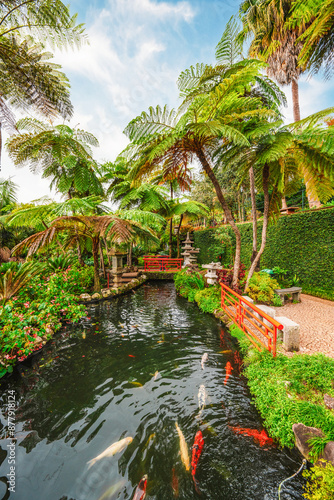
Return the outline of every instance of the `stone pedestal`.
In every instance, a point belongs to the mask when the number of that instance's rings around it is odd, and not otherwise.
[[[123,257],[127,255],[126,254],[121,252],[117,252],[113,249],[110,253],[110,254],[112,258],[112,268],[111,273],[113,276],[113,288],[118,288],[121,284],[121,278],[123,271]]]
[[[283,344],[284,348],[288,351],[299,351],[300,337],[300,326],[296,323],[288,318],[284,317],[276,317],[276,319],[279,323],[283,325]]]

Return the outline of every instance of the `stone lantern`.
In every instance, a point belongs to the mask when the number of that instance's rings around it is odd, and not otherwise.
[[[217,270],[221,270],[222,268],[221,264],[219,263],[213,263],[212,261],[212,263],[205,265],[202,266],[203,268],[208,269],[207,274],[206,272],[205,278],[207,278],[207,283],[211,285],[215,285],[218,281]]]
[[[193,269],[197,269],[197,258],[195,254],[199,253],[200,249],[194,249],[193,246],[193,242],[190,238],[189,233],[188,231],[186,240],[183,242],[182,246],[183,252],[180,254],[184,256],[184,262],[182,267],[187,267]]]

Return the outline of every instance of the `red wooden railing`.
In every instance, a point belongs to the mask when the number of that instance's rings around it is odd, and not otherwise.
[[[221,283],[221,306],[229,317],[233,320],[235,324],[241,328],[247,337],[257,350],[262,351],[261,347],[265,348],[276,357],[277,335],[277,330],[283,330],[283,326],[273,318],[271,317],[225,285]]]
[[[166,256],[156,257],[144,256],[144,261],[145,271],[152,271],[156,272],[167,271],[173,271],[181,269],[183,259],[171,259]]]

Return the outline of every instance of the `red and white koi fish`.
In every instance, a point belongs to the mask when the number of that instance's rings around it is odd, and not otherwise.
[[[196,432],[192,453],[191,468],[191,472],[194,482],[196,491],[200,494],[200,491],[199,491],[197,482],[195,478],[196,471],[198,462],[201,455],[204,444],[204,440],[202,434],[200,430]]]
[[[141,479],[136,489],[135,493],[133,497],[133,500],[142,500],[145,498],[146,494],[147,482],[148,476],[146,475],[144,475]]]
[[[228,361],[226,364],[225,368],[226,372],[226,376],[224,381],[224,385],[226,385],[229,378],[233,369],[233,368],[230,362]]]
[[[255,429],[244,428],[238,427],[230,427],[235,434],[239,434],[246,435],[251,437],[260,444],[261,447],[265,445],[273,445],[274,443],[273,439],[268,436],[267,432],[263,429],[261,432]]]
[[[201,360],[201,366],[204,371],[204,365],[205,363],[208,359],[208,353],[204,353]]]

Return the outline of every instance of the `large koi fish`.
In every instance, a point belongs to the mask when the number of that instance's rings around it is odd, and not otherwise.
[[[204,444],[204,440],[202,434],[200,430],[196,433],[192,451],[191,472],[194,482],[196,491],[200,494],[200,493],[197,482],[195,478],[196,471],[198,462],[201,455]]]
[[[184,436],[177,422],[175,422],[175,424],[179,437],[180,443],[180,447],[181,459],[187,471],[190,469],[190,462],[189,458],[188,449]]]
[[[136,489],[135,493],[133,497],[133,500],[144,500],[144,499],[146,495],[147,482],[148,476],[146,475],[144,475],[141,479]]]
[[[94,464],[101,459],[106,457],[110,457],[120,452],[125,448],[133,441],[133,437],[127,437],[115,443],[114,443],[106,449],[106,450],[96,457],[88,462],[86,463],[90,466],[87,468],[89,468]]]
[[[248,436],[253,437],[253,439],[259,443],[261,447],[265,445],[271,445],[274,443],[272,438],[269,437],[267,433],[264,429],[261,432],[255,429],[244,428],[238,427],[230,427],[235,434],[247,435]]]

